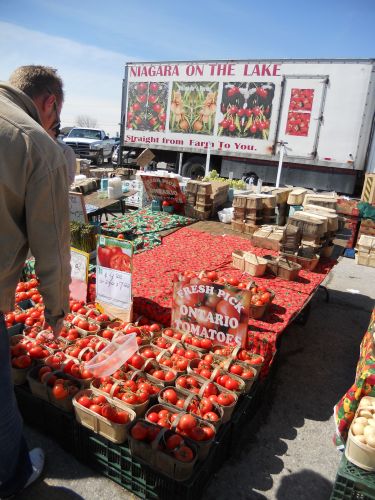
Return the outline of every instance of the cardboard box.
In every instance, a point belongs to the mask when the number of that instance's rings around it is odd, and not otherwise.
[[[137,157],[136,161],[137,165],[143,168],[149,164],[155,157],[155,156],[151,150],[150,149],[146,149]]]

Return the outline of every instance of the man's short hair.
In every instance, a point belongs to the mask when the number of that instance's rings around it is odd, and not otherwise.
[[[56,69],[47,66],[33,65],[28,65],[26,66],[21,66],[14,71],[10,76],[9,81],[10,84],[27,94],[31,99],[39,97],[47,93],[55,95],[61,103],[64,99],[63,84],[62,80],[58,74]]]

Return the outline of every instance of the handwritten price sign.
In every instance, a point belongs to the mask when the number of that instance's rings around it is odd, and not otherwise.
[[[88,266],[89,268],[89,254],[73,248],[71,248],[71,277],[70,292],[72,297],[76,300],[81,300],[86,302],[87,296]]]
[[[125,309],[129,309],[131,305],[131,274],[126,272],[118,271],[113,269],[105,268],[99,266],[97,267],[96,282],[96,286],[97,300]]]
[[[70,220],[82,223],[87,223],[88,219],[84,199],[82,193],[69,192],[69,200]]]

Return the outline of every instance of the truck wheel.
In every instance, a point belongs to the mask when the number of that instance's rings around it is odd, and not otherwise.
[[[253,181],[252,183],[253,185],[257,185],[259,178],[257,174],[253,172],[251,172],[243,175],[242,180],[246,182],[247,184],[251,183],[251,179]]]
[[[97,155],[95,161],[96,165],[99,167],[103,165],[104,161],[104,157],[102,151],[100,151]]]
[[[199,177],[204,177],[205,173],[205,157],[195,156],[189,159],[182,167],[182,174],[184,177],[188,177],[192,179],[196,179]]]

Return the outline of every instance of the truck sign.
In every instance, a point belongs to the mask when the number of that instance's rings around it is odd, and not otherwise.
[[[275,170],[269,167],[265,172],[260,162],[271,167],[277,164],[280,142],[285,145],[286,162],[297,166],[284,173],[283,182],[325,189],[337,189],[347,193],[354,187],[355,177],[354,170],[364,170],[371,133],[371,123],[375,108],[374,61],[370,59],[344,60],[322,60],[243,61],[210,61],[154,63],[130,63],[125,66],[121,123],[121,146],[200,155],[216,155],[215,166],[226,177],[231,171],[236,179],[250,171],[256,173],[267,182],[274,182]],[[204,163],[196,156],[186,157],[191,164],[182,167],[182,173],[189,176],[194,168]],[[332,177],[332,168],[341,170],[340,176]],[[163,161],[163,154],[157,154],[157,161]],[[245,165],[252,162],[251,170]]]

